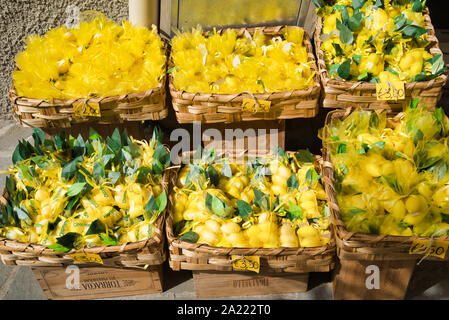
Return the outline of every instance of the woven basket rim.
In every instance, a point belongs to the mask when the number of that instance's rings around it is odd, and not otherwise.
[[[79,249],[72,249],[66,252],[57,252],[41,244],[27,243],[0,237],[0,250],[7,251],[18,251],[30,253],[34,253],[40,255],[64,256],[76,253],[93,253],[97,254],[108,253],[118,253],[123,254],[153,246],[161,246],[164,241],[164,234],[163,229],[167,211],[167,207],[163,212],[161,212],[154,226],[155,234],[152,238],[135,242],[130,242],[114,246],[108,245],[92,247],[86,247]],[[168,195],[168,175],[166,171],[162,177],[161,183],[163,188]],[[8,196],[8,194],[5,187],[2,197],[0,195],[0,205],[4,204]]]
[[[319,73],[322,81],[323,87],[329,86],[330,87],[346,90],[375,91],[376,89],[376,83],[370,83],[362,81],[342,81],[330,78],[324,59],[324,53],[321,47],[321,40],[320,38],[322,30],[323,19],[317,15],[315,26],[314,40],[315,44],[315,56],[316,56]],[[436,78],[428,81],[412,82],[405,83],[405,89],[411,90],[415,88],[421,88],[423,89],[444,86],[447,81],[448,75],[447,69],[445,72]],[[430,30],[426,35],[431,37],[429,50],[434,51],[433,56],[439,54],[443,55],[443,54],[439,46],[439,42],[435,35],[435,30],[432,24],[428,8],[427,7],[424,15],[426,23],[426,28]]]
[[[325,246],[307,248],[303,247],[289,248],[285,247],[269,248],[257,248],[251,247],[245,248],[223,247],[209,246],[211,245],[196,243],[192,243],[177,239],[174,235],[172,209],[173,205],[172,201],[172,188],[176,182],[177,173],[178,169],[170,169],[170,194],[166,222],[166,234],[169,245],[182,249],[193,250],[198,253],[205,253],[220,256],[218,255],[244,254],[248,255],[250,251],[250,255],[269,256],[298,255],[307,255],[311,256],[328,255],[330,254],[335,255],[336,249],[336,241],[334,235],[334,231],[331,224],[329,228],[331,241]],[[322,170],[321,160],[320,156],[315,155],[315,157],[318,161],[319,169]],[[295,153],[292,151],[286,151],[289,153]],[[193,151],[188,152],[193,154]]]
[[[166,76],[166,71],[165,73],[166,66],[163,66],[164,72],[161,79],[158,83],[158,87],[144,91],[126,94],[127,95],[120,95],[104,97],[85,98],[67,99],[55,99],[51,100],[45,99],[28,98],[23,96],[18,96],[13,82],[9,92],[9,96],[12,103],[17,104],[23,103],[35,105],[36,107],[44,105],[46,107],[59,106],[57,107],[65,106],[70,107],[74,103],[80,102],[85,103],[97,103],[101,104],[108,103],[114,101],[120,101],[128,99],[140,99],[150,95],[160,93],[165,86]]]
[[[281,96],[276,99],[282,99],[284,95],[293,96],[300,96],[305,93],[316,94],[321,92],[321,85],[319,75],[319,71],[316,59],[311,58],[314,54],[311,39],[304,28],[304,36],[303,43],[306,48],[308,55],[308,62],[311,62],[311,69],[314,73],[314,82],[312,86],[306,89],[296,90],[259,93],[250,93],[244,92],[227,94],[217,93],[208,93],[190,92],[183,90],[177,90],[174,86],[172,73],[170,73],[168,77],[169,81],[169,89],[173,99],[177,99],[177,97],[181,97],[186,100],[206,102],[210,102],[214,101],[215,97],[221,97],[230,102],[234,101],[241,102],[245,98],[253,98],[267,100],[274,100],[277,96]],[[227,30],[235,30],[239,35],[247,31],[252,35],[256,30],[261,31],[267,34],[279,34],[282,29],[286,27],[289,29],[296,28],[301,28],[296,26],[275,26],[265,27],[224,28],[217,30],[217,33],[222,33]],[[169,68],[173,67],[172,53],[170,52],[168,64]],[[275,96],[275,98],[271,98],[271,96]]]
[[[329,203],[333,225],[336,231],[335,233],[340,249],[350,251],[351,248],[375,248],[396,249],[401,249],[397,247],[398,244],[403,245],[403,251],[399,252],[409,256],[409,250],[410,246],[414,240],[423,239],[430,239],[430,237],[416,236],[400,236],[373,234],[360,232],[352,232],[346,229],[336,198],[336,192],[331,184],[333,180],[334,170],[326,144],[323,141],[323,157],[324,161],[323,168],[323,174],[325,177],[325,188]],[[334,110],[329,112],[326,118],[325,126],[330,125],[334,119],[342,118],[348,115],[352,108],[348,108],[345,110]],[[375,112],[379,112],[386,111],[390,118],[402,114],[388,109],[373,110],[366,108],[357,108],[360,110]],[[449,235],[432,239],[436,240],[449,240]],[[324,134],[323,139],[328,137],[327,130],[323,130]],[[425,256],[416,254],[412,257],[419,257]],[[449,256],[444,259],[449,259]]]

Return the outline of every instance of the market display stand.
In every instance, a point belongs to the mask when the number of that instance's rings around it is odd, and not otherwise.
[[[173,270],[192,270],[196,294],[198,298],[209,298],[297,292],[303,292],[308,290],[309,272],[332,272],[333,299],[404,299],[418,259],[382,259],[373,255],[372,259],[349,258],[341,255],[341,248],[337,250],[340,259],[338,263],[325,262],[321,265],[304,267],[300,273],[296,263],[302,259],[299,255],[290,261],[273,251],[270,262],[274,268],[284,269],[276,272],[263,270],[259,273],[238,271],[230,271],[229,260],[219,256],[218,251],[207,253],[182,243],[173,238],[170,212],[168,212],[167,227],[170,256],[170,265]],[[48,299],[95,299],[163,292],[163,279],[162,264],[145,269],[113,268],[93,264],[72,269],[67,269],[62,266],[40,267],[32,267],[33,272]],[[285,120],[274,120],[225,123],[203,123],[201,131],[206,146],[213,146],[217,149],[227,149],[226,129],[240,129],[244,132],[249,129],[254,129],[257,136],[246,136],[240,142],[247,151],[256,139],[256,150],[270,150],[273,143],[285,149]],[[146,128],[141,121],[133,121],[122,124],[96,124],[92,126],[101,136],[110,136],[117,125],[121,131],[126,128],[130,136],[137,139],[148,138]],[[449,64],[449,30],[437,30],[436,35],[440,41],[439,45],[445,56],[445,62]],[[90,123],[72,124],[70,128],[65,128],[66,133],[76,136],[80,134],[86,139],[89,134]],[[449,85],[443,88],[444,93],[440,105],[445,106],[449,104]],[[47,127],[43,129],[48,136],[59,133],[62,129],[57,127]],[[215,140],[209,129],[217,129],[223,140]],[[79,287],[76,282],[68,283],[79,276]],[[264,147],[258,144],[259,139],[266,142]],[[269,129],[278,129],[277,134],[271,133]],[[377,272],[378,281],[372,279]],[[165,94],[159,100],[165,100]],[[309,14],[315,11],[310,9]],[[72,284],[78,287],[73,289]]]

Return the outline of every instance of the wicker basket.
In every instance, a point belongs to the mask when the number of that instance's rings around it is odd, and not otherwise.
[[[376,260],[380,261],[395,260],[410,260],[423,259],[443,261],[439,258],[425,255],[409,254],[410,247],[415,239],[431,239],[427,237],[381,235],[356,232],[351,232],[346,229],[339,208],[336,197],[336,192],[334,186],[334,168],[330,159],[330,155],[324,144],[323,155],[324,159],[323,168],[323,180],[330,207],[332,222],[334,227],[337,246],[337,254],[340,259],[349,260]],[[351,108],[346,110],[335,110],[328,113],[326,120],[325,125],[331,125],[334,119],[344,118],[351,112]],[[390,125],[394,127],[401,114],[390,112],[388,116]],[[435,240],[449,240],[449,235],[443,237],[433,239]],[[444,260],[449,260],[449,255],[445,256]],[[323,130],[325,135],[327,130]]]
[[[197,121],[204,123],[219,123],[223,122],[228,123],[244,121],[284,119],[301,118],[311,118],[316,116],[318,112],[321,87],[311,43],[308,35],[304,31],[304,44],[307,49],[309,60],[311,64],[312,71],[317,73],[314,76],[314,85],[306,90],[297,90],[284,92],[264,93],[260,93],[254,94],[247,92],[232,94],[202,93],[194,93],[176,90],[173,83],[173,77],[169,74],[169,87],[173,106],[179,123],[191,123]],[[257,100],[271,101],[270,112],[242,112],[242,101],[247,98]],[[257,30],[262,30],[265,34],[272,35],[280,35],[282,26],[274,27],[242,28],[236,30],[238,34],[242,34],[246,31],[252,34]],[[226,29],[216,31],[219,33],[223,33]],[[174,65],[170,57],[170,66]]]
[[[170,192],[168,208],[168,213],[166,221],[166,230],[169,252],[169,263],[171,268],[176,271],[182,270],[203,271],[233,271],[233,263],[232,256],[260,256],[260,272],[267,273],[285,272],[290,273],[327,272],[335,268],[335,241],[333,235],[333,230],[331,227],[331,240],[329,244],[325,246],[312,248],[243,248],[221,247],[213,247],[206,244],[192,243],[177,239],[174,234],[172,209],[174,204],[173,196]],[[170,169],[170,191],[175,184],[177,179],[177,169]]]
[[[404,100],[394,101],[387,101],[377,100],[375,83],[369,83],[361,81],[357,82],[348,82],[330,79],[324,58],[324,54],[321,48],[321,35],[323,24],[322,18],[318,17],[316,21],[316,28],[314,36],[314,41],[319,71],[323,88],[323,108],[337,108],[358,107],[374,109],[379,109],[402,110]],[[447,79],[447,74],[446,72],[437,78],[429,81],[405,83],[405,104],[409,103],[413,98],[420,98],[421,103],[425,105],[429,108],[435,108],[439,102],[442,95],[442,89],[446,83]],[[428,11],[425,15],[426,28],[430,30],[427,34],[427,38],[431,42],[430,53],[433,55],[442,54]]]
[[[155,120],[161,120],[167,117],[168,113],[168,109],[166,105],[166,65],[163,66],[163,76],[157,87],[143,92],[133,93],[125,95],[100,98],[76,99],[56,99],[51,101],[18,96],[15,88],[13,84],[9,92],[10,99],[13,104],[12,114],[18,123],[25,127],[54,128],[69,128],[73,124],[89,123],[108,124],[114,124],[132,121]],[[98,105],[100,112],[100,116],[92,116],[82,117],[75,115],[74,104],[89,105]],[[166,51],[166,45],[164,41],[164,51]]]
[[[163,232],[163,228],[165,220],[165,211],[161,213],[153,228],[155,233],[154,237],[146,240],[114,246],[106,246],[77,249],[73,249],[67,252],[61,253],[48,248],[44,245],[29,243],[24,243],[0,237],[0,257],[2,262],[7,265],[17,265],[35,267],[58,267],[76,264],[80,266],[96,266],[143,269],[160,267],[166,259],[166,254],[164,246],[165,240],[165,236]],[[80,262],[75,262],[70,255],[76,253],[96,254],[103,260],[103,265]],[[162,181],[163,190],[168,191],[168,175],[164,174]],[[8,196],[5,189],[0,201],[4,205]]]

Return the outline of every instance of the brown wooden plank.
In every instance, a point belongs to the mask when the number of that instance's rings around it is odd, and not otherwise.
[[[309,273],[298,273],[258,274],[251,272],[227,272],[193,271],[193,275],[196,295],[199,298],[210,298],[219,297],[240,296],[257,295],[283,293],[302,292],[307,291]]]
[[[34,274],[44,292],[48,299],[53,300],[80,300],[117,297],[123,296],[158,293],[162,292],[162,285],[161,281],[162,277],[162,268],[160,266],[151,270],[145,270],[114,268],[93,267],[85,268],[79,268],[79,289],[69,289],[66,283],[73,274],[73,272],[66,273],[66,268],[60,268],[46,267],[40,268],[32,268]]]
[[[214,146],[217,152],[224,151],[231,152],[237,150],[249,150],[247,151],[264,150],[271,151],[273,146],[285,148],[285,120],[264,120],[260,121],[249,121],[227,124],[223,123],[207,124],[202,124],[202,135],[204,140],[208,140],[213,138],[213,129],[217,129],[220,134],[222,139],[219,141],[204,141],[204,147],[205,146]],[[242,135],[232,140],[232,131],[228,131],[228,136],[226,136],[226,130],[234,130],[233,132],[236,136],[240,132]],[[277,130],[277,134],[276,132],[270,130]]]
[[[415,260],[384,261],[340,260],[340,264],[336,268],[333,275],[333,298],[337,300],[399,300],[404,299],[416,262]],[[366,268],[371,265],[379,267],[379,288],[373,288],[369,289],[367,286],[367,278],[373,275],[373,272]],[[368,279],[369,284],[373,283]]]

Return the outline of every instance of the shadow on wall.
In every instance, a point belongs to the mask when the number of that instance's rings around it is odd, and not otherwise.
[[[128,0],[60,0],[56,1],[50,0],[30,0],[26,1],[0,1],[0,43],[3,43],[0,47],[0,119],[10,119],[12,105],[8,97],[8,93],[11,85],[11,74],[14,68],[14,59],[17,53],[25,48],[23,40],[30,34],[43,34],[50,28],[54,28],[65,24],[68,18],[73,15],[76,11],[95,10],[103,12],[109,18],[119,22],[128,18]]]

